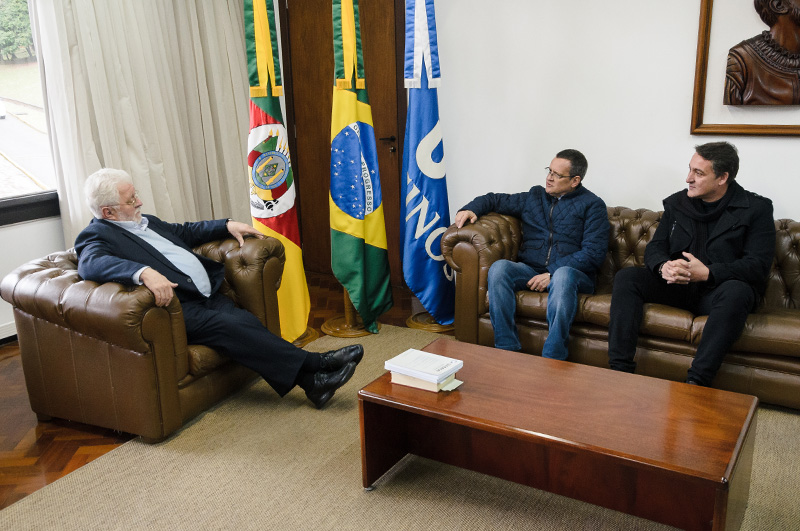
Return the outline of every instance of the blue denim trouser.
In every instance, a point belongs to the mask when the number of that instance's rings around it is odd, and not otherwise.
[[[490,316],[494,331],[495,348],[520,351],[521,347],[515,322],[516,302],[515,291],[529,290],[527,283],[531,278],[539,273],[527,264],[505,260],[499,260],[490,267],[488,278],[488,289],[490,309]],[[561,267],[553,274],[548,288],[547,315],[549,333],[543,347],[542,357],[564,360],[569,356],[567,348],[570,327],[576,313],[579,293],[592,293],[594,289],[593,281],[582,271],[569,267]]]

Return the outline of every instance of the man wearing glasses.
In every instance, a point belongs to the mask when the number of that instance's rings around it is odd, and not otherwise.
[[[87,202],[95,218],[77,237],[75,245],[78,256],[78,273],[82,278],[100,283],[117,282],[126,285],[143,285],[151,291],[158,306],[166,306],[175,296],[180,300],[188,342],[215,348],[235,361],[259,373],[281,397],[296,385],[305,390],[307,398],[319,409],[330,400],[336,390],[349,380],[363,355],[362,345],[353,345],[323,354],[303,350],[272,334],[255,315],[234,305],[232,300],[218,291],[224,279],[224,265],[192,252],[192,248],[207,242],[232,236],[242,245],[244,236],[264,237],[258,230],[244,223],[224,219],[181,224],[167,223],[151,215],[142,215],[142,203],[128,174],[122,170],[101,169],[87,178],[85,189]]]
[[[495,348],[519,351],[521,346],[515,322],[516,304],[515,292],[522,290],[548,292],[547,313],[549,333],[543,347],[542,357],[563,360],[567,359],[569,330],[576,314],[579,293],[593,293],[595,275],[605,259],[608,247],[609,225],[605,203],[582,185],[588,166],[587,160],[580,151],[567,149],[558,153],[546,169],[545,186],[533,186],[529,191],[515,194],[490,193],[476,198],[461,209],[454,218],[457,228],[476,221],[479,216],[492,212],[518,217],[522,225],[522,240],[516,261],[498,260],[489,268],[488,289],[490,316],[494,331]]]

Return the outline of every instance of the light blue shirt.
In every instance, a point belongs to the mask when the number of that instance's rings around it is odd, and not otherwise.
[[[148,228],[149,220],[143,216],[141,222],[129,221],[118,221],[108,220],[147,242],[157,250],[171,263],[178,269],[190,277],[200,293],[207,297],[211,296],[211,283],[205,268],[195,255],[170,241]],[[136,272],[132,278],[133,282],[138,285],[142,285],[141,276],[147,265]]]

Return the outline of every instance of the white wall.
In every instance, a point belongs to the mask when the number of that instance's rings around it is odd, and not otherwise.
[[[4,277],[13,270],[27,261],[45,256],[51,253],[65,250],[61,219],[56,217],[0,227],[0,240],[3,244],[3,251],[0,255],[0,278]],[[15,335],[16,331],[14,323],[12,306],[0,298],[0,339]]]
[[[518,192],[544,182],[544,169],[558,150],[569,147],[583,151],[590,163],[585,185],[612,206],[661,209],[661,199],[683,187],[694,144],[726,139],[738,147],[741,160],[739,184],[773,200],[776,218],[800,219],[800,209],[796,202],[800,194],[800,137],[709,136],[689,135],[700,6],[699,0],[624,0],[555,2],[542,0],[500,0],[490,3],[474,0],[436,0],[442,83],[439,96],[451,214],[477,195],[491,191]],[[726,25],[717,11],[739,0],[716,0],[712,28],[712,50],[727,56],[727,48],[766,29],[750,6],[746,30],[735,24]],[[724,56],[709,62],[709,98],[723,111],[721,83],[711,79],[724,74]],[[789,123],[800,123],[800,110],[796,107],[776,110]],[[711,71],[721,61],[721,74]]]

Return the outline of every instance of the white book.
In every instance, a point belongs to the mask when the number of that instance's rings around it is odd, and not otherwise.
[[[425,390],[437,392],[440,391],[455,379],[455,374],[452,374],[446,378],[440,383],[431,382],[403,374],[396,372],[391,372],[391,382],[397,384],[413,387]]]
[[[429,382],[440,383],[463,367],[463,361],[414,349],[410,349],[385,362],[385,369],[394,372],[421,379]]]

